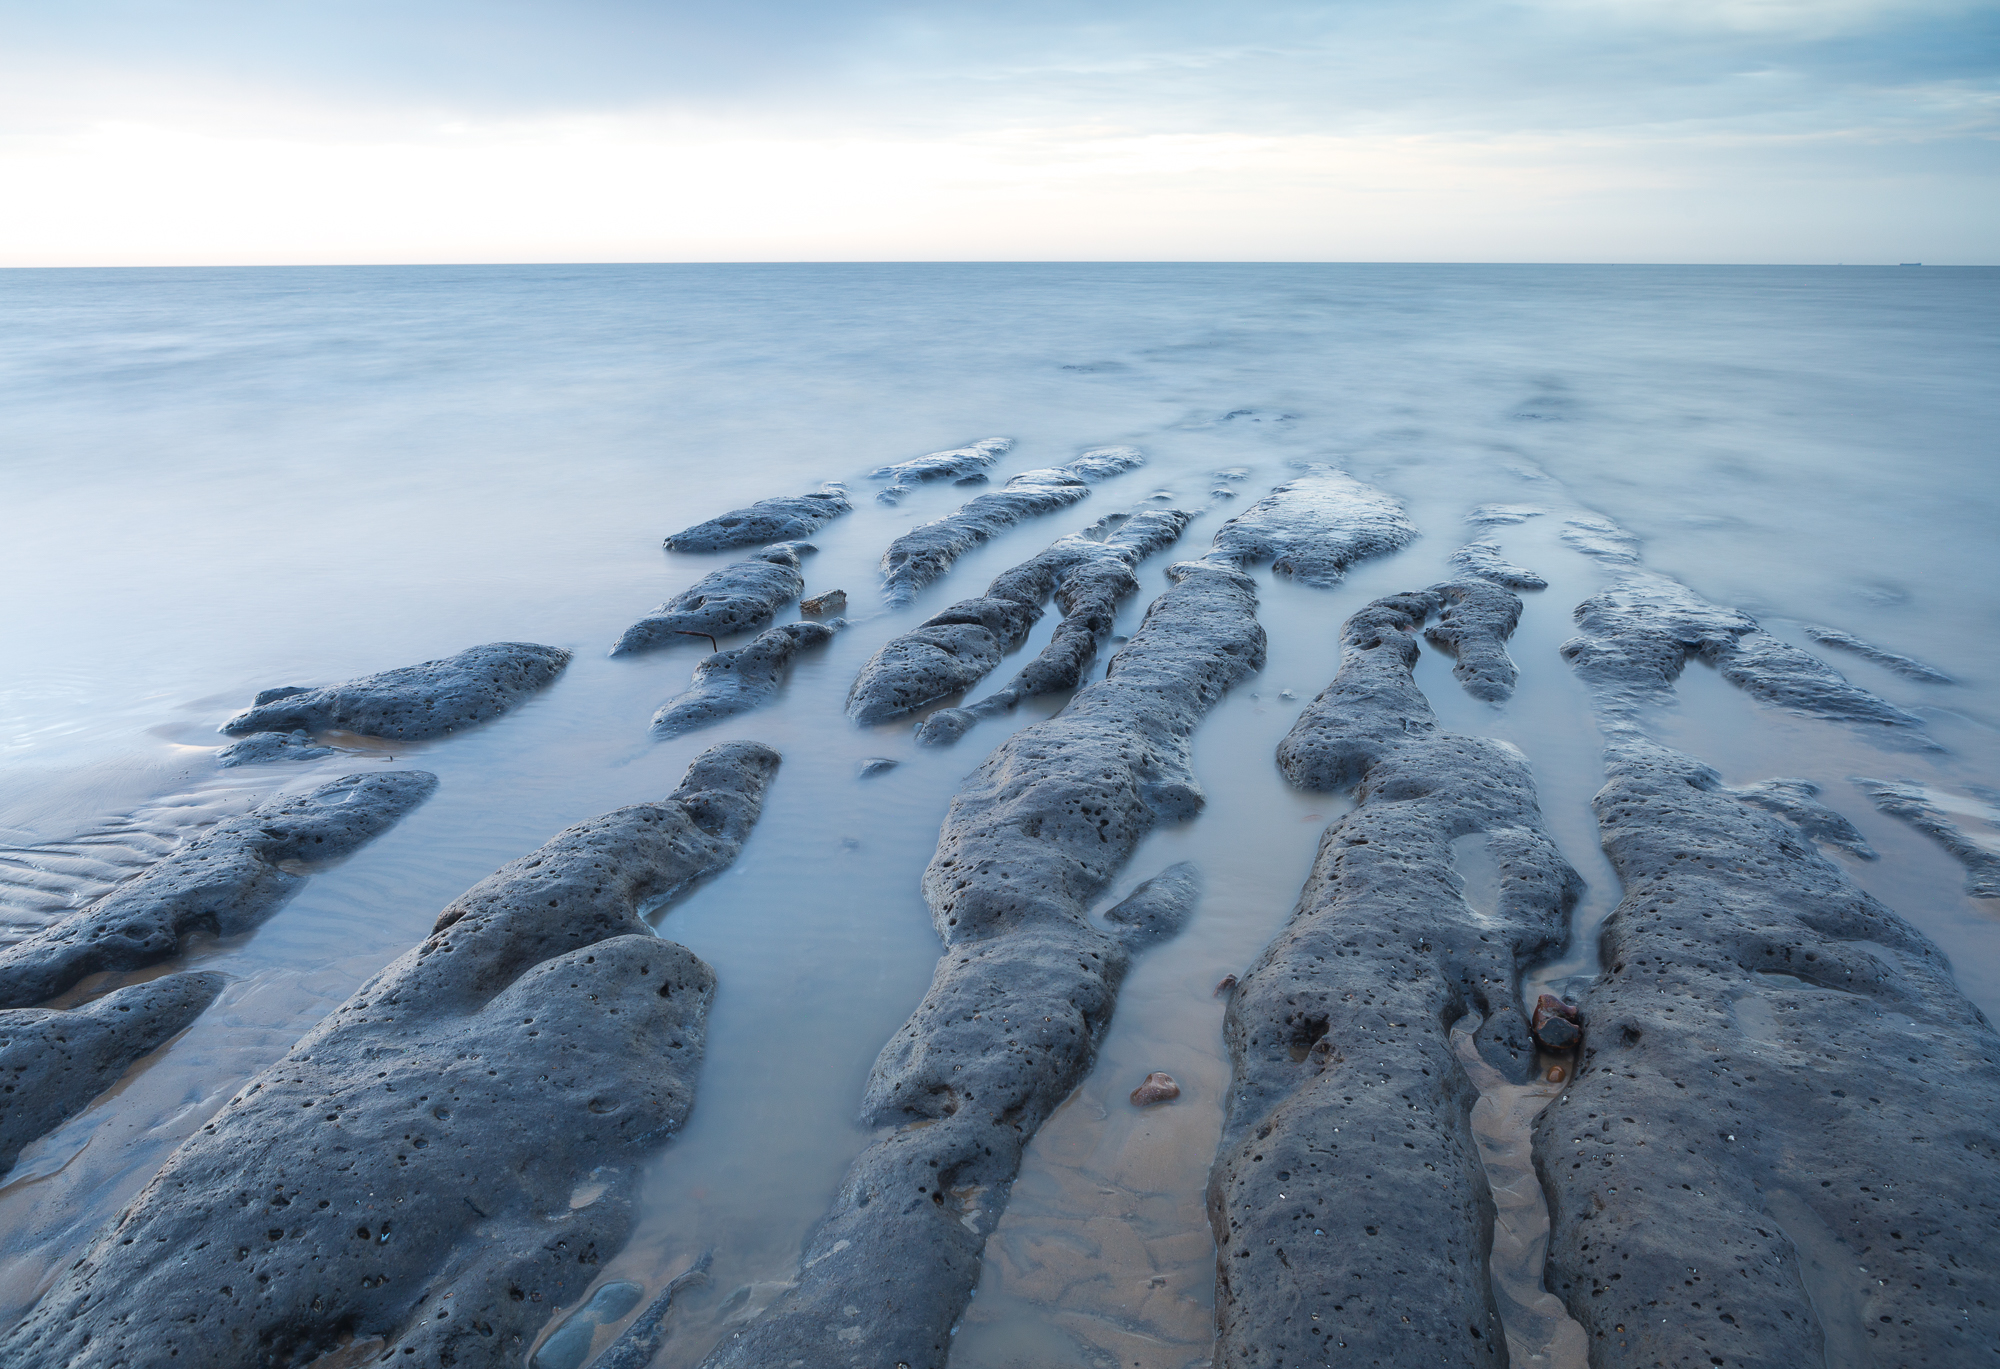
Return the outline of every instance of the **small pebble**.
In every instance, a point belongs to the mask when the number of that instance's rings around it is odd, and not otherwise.
[[[847,596],[843,590],[835,589],[812,598],[801,601],[800,610],[803,615],[811,617],[819,617],[844,612],[847,606]]]
[[[1238,982],[1237,976],[1230,974],[1224,977],[1217,985],[1214,991],[1214,996],[1220,996],[1233,990]]]
[[[1170,1101],[1178,1097],[1181,1091],[1177,1083],[1169,1074],[1156,1071],[1148,1075],[1146,1079],[1130,1096],[1132,1103],[1141,1108],[1157,1103]]]
[[[1565,1070],[1561,1065],[1551,1066],[1545,1077],[1548,1082],[1561,1082],[1565,1077]]]
[[[889,758],[877,757],[870,758],[863,763],[859,771],[859,778],[869,778],[884,773],[897,767],[900,762]]]

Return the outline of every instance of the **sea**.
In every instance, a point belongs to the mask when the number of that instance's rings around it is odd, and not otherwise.
[[[1636,539],[1640,564],[1734,608],[1924,720],[1935,751],[1758,703],[1697,662],[1651,728],[1736,783],[1799,776],[1860,829],[1881,858],[1831,857],[1942,947],[1972,1001],[2000,1015],[2000,908],[1965,893],[1965,869],[1933,839],[1876,810],[1853,776],[1918,783],[1975,843],[2000,853],[2000,268],[1180,264],[845,264],[0,270],[0,941],[86,903],[218,816],[358,768],[416,765],[442,777],[436,797],[242,938],[202,941],[161,971],[94,979],[64,1002],[194,964],[228,976],[221,1000],[0,1178],[0,1317],[18,1316],[231,1093],[427,930],[454,896],[574,822],[673,790],[691,757],[721,739],[756,738],[785,758],[755,833],[731,870],[653,915],[657,928],[713,965],[719,985],[691,1122],[646,1167],[636,1236],[600,1273],[652,1293],[707,1253],[710,1277],[684,1295],[659,1365],[687,1367],[779,1293],[868,1130],[855,1117],[871,1062],[926,989],[939,949],[918,884],[953,792],[1000,739],[1064,706],[1045,696],[939,750],[916,746],[909,722],[859,728],[843,712],[855,671],[885,642],[1070,531],[1147,501],[1201,510],[1177,548],[1144,564],[1119,637],[1228,516],[1310,465],[1335,465],[1401,499],[1422,536],[1323,589],[1257,571],[1269,662],[1204,721],[1193,749],[1205,810],[1148,838],[1106,904],[1177,859],[1199,864],[1208,892],[1189,928],[1136,962],[1094,1071],[1035,1138],[953,1346],[954,1369],[1117,1365],[1178,1369],[1209,1361],[1215,1254],[1202,1198],[1228,1081],[1217,981],[1247,968],[1291,913],[1321,833],[1351,801],[1289,789],[1272,749],[1339,666],[1339,624],[1374,597],[1443,580],[1483,504],[1538,511],[1487,531],[1544,578],[1511,644],[1520,687],[1502,706],[1468,698],[1428,645],[1416,673],[1445,726],[1509,740],[1529,756],[1552,832],[1588,883],[1564,956],[1530,974],[1530,990],[1588,982],[1599,924],[1620,898],[1589,809],[1604,772],[1588,698],[1559,655],[1577,603],[1630,568],[1578,550],[1569,520],[1607,519]],[[629,623],[736,554],[669,554],[663,536],[736,506],[833,482],[856,504],[815,538],[807,591],[846,590],[848,627],[798,664],[777,703],[665,742],[648,735],[652,711],[685,688],[704,644],[611,660],[607,649]],[[218,725],[266,686],[339,681],[500,639],[559,644],[576,655],[558,684],[503,720],[430,744],[349,743],[333,761],[217,769]],[[872,469],[992,436],[1014,439],[993,481],[1113,443],[1139,447],[1148,463],[981,547],[903,608],[884,603],[877,562],[890,540],[980,492],[939,481],[883,505]],[[1926,663],[1949,682],[1921,682],[1808,635],[1829,628]],[[1181,1084],[1173,1104],[1138,1111],[1125,1095],[1154,1069]],[[1530,1231],[1508,1276],[1533,1292],[1541,1253]],[[1046,644],[1054,612],[974,698]],[[1564,1363],[1559,1337],[1517,1359]],[[541,1368],[582,1363],[574,1335]]]

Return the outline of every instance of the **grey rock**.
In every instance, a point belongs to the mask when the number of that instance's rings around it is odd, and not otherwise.
[[[1456,1060],[1449,1027],[1470,1013],[1484,1018],[1473,1040],[1481,1058],[1511,1080],[1525,1081],[1534,1067],[1534,1045],[1519,1000],[1520,969],[1561,949],[1581,882],[1547,835],[1525,757],[1506,743],[1443,731],[1410,673],[1419,653],[1415,635],[1436,600],[1427,592],[1379,599],[1348,620],[1341,670],[1279,746],[1278,765],[1295,786],[1324,793],[1356,786],[1356,808],[1327,828],[1292,920],[1234,987],[1224,1025],[1234,1075],[1207,1200],[1218,1247],[1217,1366],[1269,1366],[1327,1363],[1504,1366],[1508,1359],[1485,1265],[1493,1205],[1468,1116],[1478,1091]]]
[[[216,760],[219,767],[230,768],[248,764],[261,764],[319,759],[337,754],[335,748],[314,745],[310,733],[303,730],[288,732],[256,732],[217,750]]]
[[[1018,647],[1041,612],[1035,603],[991,595],[961,601],[887,643],[863,666],[851,688],[846,705],[850,717],[863,724],[883,723],[969,686],[989,672],[1008,652]]]
[[[696,663],[691,688],[662,706],[652,720],[652,732],[659,738],[678,736],[725,718],[760,707],[777,695],[798,653],[831,640],[844,621],[837,619],[831,624],[800,622],[769,628],[743,647],[713,654]]]
[[[957,481],[969,476],[981,476],[1013,447],[1013,439],[996,437],[981,440],[966,447],[937,452],[903,462],[881,467],[871,473],[871,478],[890,480],[890,484],[876,496],[879,502],[893,505],[918,484],[948,478]]]
[[[1868,794],[1880,811],[1904,821],[1937,841],[1966,867],[1965,892],[1979,898],[2000,898],[2000,857],[1991,846],[1971,837],[1949,817],[1930,789],[1918,783],[1854,777],[1852,781]],[[2000,823],[2000,814],[1988,808],[1989,824]]]
[[[73,1009],[16,1008],[0,1013],[0,1176],[12,1169],[22,1149],[75,1114],[118,1081],[128,1066],[190,1025],[212,1002],[226,981],[214,972],[193,972],[167,976],[124,988]]]
[[[1594,801],[1604,845],[1626,893],[1602,929],[1603,970],[1581,1002],[1589,1034],[1574,1081],[1536,1123],[1535,1157],[1552,1209],[1547,1284],[1591,1337],[1593,1365],[1714,1364],[1773,1366],[1974,1364],[2000,1343],[2000,1160],[1991,1119],[2000,1116],[2000,1037],[1956,988],[1943,955],[1902,918],[1860,890],[1785,817],[1732,795],[1708,767],[1623,729],[1611,712],[1610,781]]]
[[[951,1331],[979,1280],[981,1249],[999,1218],[1026,1143],[1090,1068],[1132,952],[1180,926],[1197,898],[1193,871],[1179,866],[1142,886],[1096,924],[1088,912],[1154,826],[1190,815],[1201,805],[1188,754],[1193,728],[1226,690],[1262,666],[1264,642],[1249,576],[1203,563],[1184,563],[1104,678],[1080,691],[1059,715],[1016,733],[993,752],[954,799],[923,886],[945,952],[925,1000],[876,1061],[862,1110],[868,1125],[895,1128],[864,1151],[844,1179],[831,1212],[808,1239],[797,1284],[765,1317],[718,1346],[707,1365],[938,1369],[948,1358]]]
[[[1642,706],[1662,704],[1672,699],[1674,684],[1690,659],[1698,657],[1716,666],[1724,677],[1766,703],[1826,719],[1917,731],[1923,720],[1854,685],[1817,658],[1764,632],[1750,615],[1707,602],[1674,579],[1649,572],[1633,572],[1581,603],[1574,614],[1585,634],[1567,641],[1560,651],[1595,692],[1600,708],[1631,719]]]
[[[1114,624],[1118,605],[1140,588],[1134,570],[1140,561],[1172,545],[1193,518],[1191,513],[1174,509],[1149,509],[1103,521],[1081,534],[1062,539],[1035,560],[1007,572],[989,588],[989,594],[1051,594],[1064,615],[1047,646],[1002,689],[967,707],[938,710],[917,728],[916,739],[926,745],[950,744],[981,719],[1006,714],[1028,698],[1080,686]]]
[[[1777,778],[1730,790],[1734,797],[1786,817],[1808,837],[1844,850],[1864,860],[1876,860],[1877,854],[1850,821],[1818,800],[1819,786],[1807,780],[1796,778]]]
[[[456,655],[318,688],[291,686],[259,692],[252,707],[227,721],[220,731],[232,735],[303,730],[312,734],[336,729],[396,740],[423,740],[504,715],[550,684],[567,666],[572,654],[560,648],[529,643],[503,642],[473,647]]]
[[[768,498],[724,514],[664,538],[666,549],[683,552],[713,552],[748,546],[807,539],[836,518],[853,508],[845,493],[835,488],[800,496]]]
[[[1133,448],[1117,448],[1085,453],[1067,466],[1029,471],[1012,477],[1004,488],[975,498],[947,517],[920,526],[893,541],[881,560],[886,598],[893,604],[907,603],[922,588],[942,577],[960,556],[1020,522],[1066,507],[1088,497],[1090,482],[1131,469],[1144,460]]]
[[[656,936],[638,912],[728,866],[754,822],[779,757],[763,746],[740,742],[705,751],[670,799],[627,807],[577,825],[471,889],[443,911],[430,938],[379,973],[271,1067],[257,1075],[159,1172],[0,1344],[5,1363],[166,1369],[170,1366],[303,1365],[328,1352],[415,1364],[518,1366],[551,1309],[576,1301],[629,1233],[642,1164],[687,1118],[715,979],[686,948]]]
[[[348,775],[299,794],[275,796],[245,814],[219,822],[85,908],[0,951],[0,1007],[23,1007],[43,1002],[98,971],[143,969],[175,956],[193,931],[227,938],[263,923],[300,889],[311,870],[350,854],[393,826],[434,792],[437,777],[421,770]]]
[[[865,760],[858,772],[860,778],[871,778],[894,769],[901,763],[896,760],[883,757],[876,757]]]
[[[1469,579],[1437,585],[1427,592],[1438,597],[1439,620],[1425,632],[1425,639],[1454,658],[1454,676],[1471,696],[1495,703],[1510,698],[1519,673],[1504,646],[1517,626],[1522,606],[1517,596],[1483,579]]]
[[[1332,467],[1319,467],[1278,487],[1217,530],[1208,560],[1240,569],[1269,560],[1274,572],[1320,588],[1337,584],[1351,563],[1400,549],[1418,535],[1400,503],[1386,493]]]
[[[1499,543],[1491,538],[1479,538],[1454,551],[1449,558],[1452,564],[1468,575],[1486,579],[1513,590],[1540,590],[1547,588],[1547,580],[1534,572],[1507,561],[1502,557]]]
[[[671,645],[685,645],[704,637],[717,638],[762,630],[782,606],[799,598],[805,589],[799,550],[791,544],[779,544],[711,573],[627,629],[609,653],[614,657]]]
[[[1886,650],[1846,632],[1808,624],[1805,633],[1815,642],[1852,652],[1910,679],[1928,683],[1953,683],[1952,677],[1940,670],[1913,658]]]
[[[1560,535],[1563,541],[1584,554],[1604,562],[1616,565],[1634,565],[1639,559],[1640,540],[1610,520],[1596,515],[1567,519]]]

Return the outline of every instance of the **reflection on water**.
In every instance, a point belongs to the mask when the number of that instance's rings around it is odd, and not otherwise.
[[[1136,964],[1096,1071],[1031,1145],[953,1361],[960,1365],[1189,1365],[1206,1359],[1214,1264],[1202,1197],[1229,1074],[1219,1035],[1223,975],[1241,971],[1285,920],[1338,801],[1289,790],[1271,752],[1306,702],[1334,676],[1339,622],[1369,599],[1450,574],[1450,552],[1485,533],[1551,583],[1525,598],[1515,698],[1495,707],[1458,688],[1428,648],[1416,669],[1443,727],[1510,740],[1530,757],[1550,830],[1590,885],[1562,960],[1529,975],[1527,995],[1595,968],[1595,929],[1617,898],[1588,799],[1603,782],[1585,699],[1556,651],[1605,569],[1561,536],[1565,519],[1601,515],[1632,531],[1651,565],[1801,644],[1805,623],[1934,663],[1960,683],[1924,684],[1843,653],[1834,664],[1897,705],[1916,710],[1947,750],[1884,753],[1862,733],[1765,709],[1695,665],[1660,736],[1716,765],[1730,785],[1795,775],[1816,782],[1884,857],[1876,864],[1836,854],[1865,886],[1937,939],[1989,1013],[2000,1011],[2000,936],[1962,869],[1845,784],[1853,773],[1973,794],[1999,771],[1989,380],[2000,272],[1331,266],[424,268],[0,273],[0,905],[16,934],[137,869],[182,827],[325,773],[413,764],[441,777],[437,796],[249,936],[194,946],[181,962],[231,978],[190,1030],[28,1153],[0,1186],[0,1311],[21,1308],[243,1079],[420,937],[450,898],[570,823],[668,790],[707,744],[749,736],[786,761],[743,858],[656,919],[719,973],[697,1105],[687,1131],[650,1163],[636,1237],[595,1290],[590,1341],[599,1346],[657,1290],[712,1250],[708,1279],[677,1294],[659,1365],[689,1366],[789,1279],[807,1230],[868,1135],[852,1118],[875,1053],[927,987],[938,949],[917,885],[949,797],[1006,733],[1061,706],[1059,697],[981,723],[954,748],[919,749],[907,725],[856,729],[841,704],[858,667],[887,639],[1103,514],[1170,490],[1184,508],[1236,489],[1240,505],[1289,475],[1291,462],[1330,460],[1403,498],[1424,536],[1391,559],[1365,563],[1332,591],[1261,579],[1265,672],[1222,702],[1196,735],[1196,773],[1210,796],[1191,823],[1152,834],[1121,892],[1178,859],[1207,877],[1193,925]],[[652,742],[646,721],[683,688],[703,647],[608,661],[603,653],[629,622],[731,558],[665,554],[664,534],[748,501],[847,480],[858,498],[806,560],[807,594],[844,589],[852,627],[795,667],[778,704],[668,742]],[[489,640],[531,640],[572,648],[578,659],[554,688],[499,724],[316,767],[210,770],[211,730],[259,689],[403,666]],[[992,433],[1018,441],[994,479],[1130,442],[1151,464],[994,540],[903,609],[880,608],[875,560],[891,539],[972,492],[919,486],[895,509],[874,502],[873,468]],[[1148,1071],[1171,1072],[1184,1090],[1140,1113],[1126,1095]],[[1176,553],[1191,555],[1230,511],[1220,497]],[[1158,557],[1120,632],[1166,584]],[[1520,520],[1470,527],[1475,506],[1513,505]],[[1056,621],[1046,616],[1019,651],[1038,652]]]

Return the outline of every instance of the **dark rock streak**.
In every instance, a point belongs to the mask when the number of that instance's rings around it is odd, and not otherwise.
[[[1224,1028],[1235,1074],[1208,1202],[1218,1247],[1217,1366],[1350,1364],[1504,1366],[1507,1353],[1485,1266],[1492,1205],[1468,1114],[1478,1091],[1456,1058],[1449,1028],[1470,1012],[1485,1018],[1475,1038],[1479,1056],[1515,1082],[1528,1079],[1536,1057],[1519,999],[1520,970],[1560,948],[1581,882],[1546,834],[1525,759],[1509,744],[1442,731],[1412,676],[1418,630],[1438,601],[1433,591],[1376,600],[1346,623],[1342,669],[1278,748],[1279,767],[1296,786],[1321,793],[1357,786],[1355,811],[1329,826],[1291,922],[1234,988]],[[1457,865],[1470,859],[1491,876],[1468,882]]]

